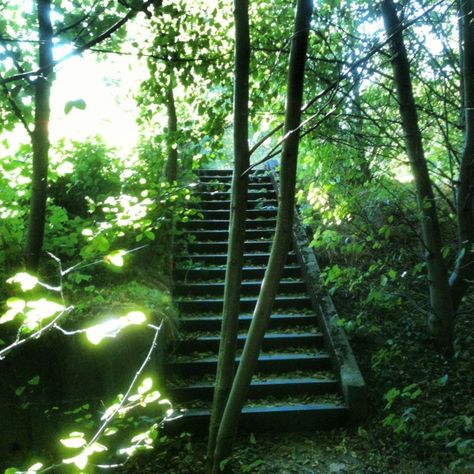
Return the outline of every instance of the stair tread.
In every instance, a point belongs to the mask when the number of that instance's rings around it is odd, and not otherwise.
[[[175,287],[178,286],[203,288],[211,286],[218,287],[224,286],[225,282],[223,280],[218,282],[191,282],[175,281]],[[296,278],[294,279],[281,279],[279,284],[301,284],[305,282],[300,278]],[[241,285],[245,287],[246,286],[253,286],[262,284],[262,279],[258,280],[252,280],[242,281]]]
[[[210,257],[228,255],[225,253],[209,253],[203,254],[191,253],[193,254],[183,255],[177,255],[175,258],[183,259],[188,258],[190,257],[188,256],[197,257],[197,256]],[[256,253],[244,253],[243,257],[249,259],[256,256],[260,256],[264,255],[269,257],[271,253],[267,252],[260,252]],[[291,251],[287,254],[294,256],[296,252],[292,251]]]
[[[337,383],[337,379],[325,378],[302,377],[300,378],[273,378],[266,380],[252,380],[251,386],[255,387],[266,386],[295,385],[313,385],[330,384]],[[175,390],[188,389],[205,388],[212,388],[216,385],[213,383],[192,383],[185,386],[175,386],[170,389]]]
[[[244,414],[259,413],[263,411],[268,412],[288,412],[292,413],[299,412],[322,411],[331,410],[347,410],[346,404],[323,403],[318,404],[306,404],[273,406],[269,405],[251,406],[244,406],[241,413]],[[186,416],[192,416],[209,415],[210,411],[209,409],[189,409],[184,412]]]
[[[315,317],[312,313],[308,314],[308,313],[293,312],[289,313],[277,313],[271,315],[270,319],[289,319],[293,318],[298,319],[314,319]],[[193,313],[189,313],[183,317],[179,320],[184,321],[189,319],[192,320],[200,319],[205,320],[222,320],[222,316],[221,314],[213,316],[189,316]],[[249,313],[250,314],[243,314],[239,315],[239,319],[244,320],[251,320],[253,317],[253,315]]]
[[[176,302],[184,302],[191,301],[198,302],[196,301],[203,302],[223,302],[223,298],[205,298],[207,297],[201,298],[195,297],[193,298],[176,298]],[[299,294],[283,295],[277,295],[275,298],[276,301],[287,299],[300,300],[311,300],[306,294],[302,294],[298,293]],[[257,296],[245,296],[240,298],[241,302],[253,301],[257,301]]]
[[[261,362],[287,361],[290,360],[294,361],[305,360],[312,360],[327,359],[330,357],[328,353],[322,351],[314,354],[296,353],[263,354],[259,354],[258,361]],[[174,360],[170,361],[169,363],[174,365],[179,364],[184,364],[217,363],[217,357],[213,356],[208,357],[201,357],[200,359],[192,360],[184,360],[186,361]],[[236,363],[240,362],[241,357],[239,356],[234,359]]]
[[[315,338],[321,337],[322,333],[303,332],[298,333],[269,333],[265,334],[265,339],[278,339],[282,338],[291,339],[298,339],[306,337],[310,337]],[[179,341],[181,342],[198,340],[203,341],[208,341],[220,340],[220,336],[199,336],[195,338],[183,339]],[[237,339],[246,340],[246,335],[244,334],[239,334]]]

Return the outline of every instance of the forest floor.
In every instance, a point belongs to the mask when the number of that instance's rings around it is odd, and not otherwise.
[[[440,452],[429,459],[419,459],[414,453],[400,450],[389,441],[374,436],[363,430],[340,429],[327,432],[301,433],[270,433],[240,436],[236,443],[234,455],[234,472],[268,474],[343,474],[347,473],[372,474],[398,473],[403,474],[437,474],[448,472],[469,473],[473,470],[450,470],[445,467],[446,461]],[[199,474],[204,473],[206,446],[204,440],[186,436],[182,438],[170,439],[163,448],[140,456],[132,460],[118,472],[127,473]]]

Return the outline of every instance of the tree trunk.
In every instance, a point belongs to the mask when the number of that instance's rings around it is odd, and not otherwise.
[[[464,122],[465,127],[464,134],[464,147],[461,160],[457,201],[458,232],[460,245],[460,252],[458,256],[455,269],[450,278],[450,282],[454,309],[457,310],[474,277],[474,137],[474,0],[461,0],[460,10],[461,14],[463,44],[461,49],[462,61],[463,84],[464,90],[463,96]]]
[[[295,192],[296,170],[299,139],[299,127],[301,120],[301,112],[303,96],[304,70],[312,10],[312,0],[298,0],[290,57],[288,78],[287,105],[285,120],[285,134],[289,134],[284,144],[281,162],[279,203],[276,230],[268,265],[241,359],[222,418],[218,433],[214,455],[213,473],[220,473],[220,463],[230,455],[238,424],[238,418],[246,397],[268,323],[291,241]]]
[[[169,183],[173,183],[177,179],[178,157],[178,150],[176,141],[177,139],[177,120],[176,107],[173,88],[174,84],[174,75],[171,65],[169,68],[169,84],[167,92],[167,104],[168,122],[167,145],[167,150],[166,177]]]
[[[232,181],[229,238],[224,296],[223,313],[216,378],[209,432],[208,448],[207,452],[208,470],[212,470],[214,453],[217,435],[223,412],[228,398],[235,372],[235,361],[243,261],[247,202],[248,174],[244,172],[249,166],[248,122],[250,41],[249,31],[248,0],[234,0],[235,36],[234,83],[234,127],[233,132],[234,160],[234,168]]]
[[[429,322],[430,329],[433,333],[444,350],[452,352],[454,314],[449,285],[446,263],[441,253],[442,242],[435,201],[424,152],[421,133],[419,128],[417,111],[412,88],[409,63],[402,35],[401,24],[396,12],[395,6],[392,0],[383,0],[382,5],[382,11],[385,28],[390,40],[395,87],[396,87],[403,130],[405,137],[405,145],[415,182],[417,199],[419,209],[429,284],[431,312]]]
[[[45,70],[44,74],[38,77],[35,83],[35,124],[32,136],[33,160],[32,191],[27,239],[26,257],[27,267],[31,270],[36,270],[39,264],[44,235],[46,212],[48,166],[49,145],[50,92],[51,88],[51,70]],[[51,0],[37,0],[37,12],[39,32],[39,69],[44,68],[53,63],[52,41],[53,33],[50,15],[51,11]]]

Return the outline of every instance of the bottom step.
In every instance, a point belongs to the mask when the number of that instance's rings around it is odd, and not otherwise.
[[[345,425],[349,418],[349,410],[344,406],[329,404],[319,405],[292,405],[273,407],[266,406],[254,407],[247,407],[243,409],[239,419],[239,430],[253,432],[273,430],[277,429],[282,432],[297,431],[314,431],[324,429],[331,429]],[[163,430],[170,435],[184,432],[207,432],[210,415],[209,410],[188,410],[182,416],[166,423]]]

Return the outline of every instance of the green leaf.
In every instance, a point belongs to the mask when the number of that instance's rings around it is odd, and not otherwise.
[[[153,382],[151,378],[146,378],[138,388],[138,394],[143,394],[147,392],[152,388],[153,384]]]
[[[21,386],[19,387],[15,390],[15,394],[18,396],[21,396],[25,390],[26,388],[25,386]]]
[[[61,439],[60,440],[60,441],[64,446],[68,448],[75,449],[83,447],[87,443],[83,436],[79,436],[80,433],[76,432],[78,436],[73,436],[69,438]]]
[[[123,256],[127,253],[125,250],[118,250],[111,253],[104,257],[104,261],[118,267],[122,267],[124,264],[124,260]]]
[[[87,466],[88,460],[88,455],[84,452],[72,458],[64,459],[63,458],[63,463],[66,464],[75,464],[78,469],[83,470]]]
[[[144,235],[150,240],[154,241],[155,239],[155,234],[151,231],[148,230],[144,232]]]
[[[70,101],[66,102],[64,109],[64,114],[68,114],[72,111],[73,107],[81,110],[85,110],[86,106],[86,102],[82,99],[77,99]]]
[[[39,462],[36,463],[29,467],[26,474],[33,474],[35,473],[43,467],[43,464]]]
[[[38,385],[40,380],[40,376],[38,375],[34,377],[28,381],[28,384],[31,385]]]
[[[146,317],[144,313],[140,311],[131,311],[125,316],[115,319],[90,327],[86,329],[86,336],[91,343],[97,345],[105,338],[115,338],[122,329],[130,325],[141,324],[146,321]]]
[[[104,252],[109,250],[110,246],[108,239],[101,235],[98,235],[93,241],[95,246],[99,251]]]
[[[12,277],[6,280],[9,284],[15,283],[19,283],[21,287],[22,291],[27,291],[33,289],[37,284],[39,280],[35,277],[25,272],[21,272],[16,274]]]

